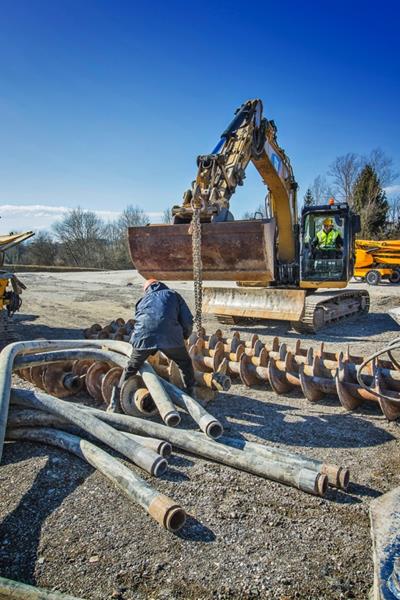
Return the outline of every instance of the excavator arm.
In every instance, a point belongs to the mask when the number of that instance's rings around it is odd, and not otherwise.
[[[297,187],[289,160],[284,151],[277,142],[277,129],[275,123],[262,117],[263,107],[260,99],[246,101],[237,111],[234,118],[221,135],[220,139],[211,154],[199,156],[197,160],[198,172],[191,188],[185,192],[182,206],[174,206],[172,212],[175,224],[191,222],[194,208],[200,208],[202,222],[222,222],[234,219],[229,210],[229,202],[237,187],[243,185],[247,165],[252,161],[268,190],[269,212],[276,222],[279,259],[290,262],[294,260],[295,254],[293,228],[297,221],[296,191]]]

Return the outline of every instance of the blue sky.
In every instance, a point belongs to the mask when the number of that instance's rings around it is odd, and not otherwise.
[[[210,151],[238,105],[250,97],[263,99],[265,115],[278,124],[278,138],[292,162],[302,197],[315,176],[325,173],[333,158],[350,151],[365,154],[379,146],[400,165],[400,68],[398,40],[399,2],[384,1],[370,6],[361,1],[309,2],[181,2],[177,1],[144,3],[104,0],[1,0],[0,41],[0,105],[2,150],[0,164],[0,230],[48,224],[66,208],[78,206],[99,211],[108,219],[129,204],[139,205],[157,219],[164,209],[177,203],[196,173],[195,156]],[[263,188],[250,168],[247,183],[231,204],[236,215],[255,208],[263,198]]]

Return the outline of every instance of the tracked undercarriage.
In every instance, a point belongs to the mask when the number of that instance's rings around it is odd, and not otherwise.
[[[215,315],[220,323],[234,325],[244,321],[253,320],[274,319],[290,321],[293,328],[300,333],[313,333],[341,319],[368,312],[370,300],[368,292],[364,290],[353,290],[329,292],[321,292],[309,295],[303,290],[286,290],[270,288],[247,288],[241,287],[236,289],[224,288],[205,288],[204,293],[204,312]]]

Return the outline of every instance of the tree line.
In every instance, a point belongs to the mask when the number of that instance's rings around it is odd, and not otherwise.
[[[326,204],[329,197],[333,197],[338,201],[346,201],[361,218],[361,232],[357,235],[361,239],[389,239],[400,238],[400,196],[395,196],[388,199],[385,189],[395,182],[399,175],[394,168],[393,159],[389,157],[381,149],[375,149],[367,157],[354,153],[350,153],[337,157],[331,164],[326,175],[317,176],[307,190],[304,196],[304,206]]]
[[[85,210],[79,207],[71,210],[60,220],[53,225],[51,232],[45,231],[40,231],[29,241],[7,251],[6,256],[6,263],[13,264],[78,267],[85,268],[124,269],[133,268],[129,253],[127,234],[128,227],[145,225],[149,224],[149,218],[141,207],[129,205],[121,214],[119,218],[114,221],[106,222],[93,211]]]

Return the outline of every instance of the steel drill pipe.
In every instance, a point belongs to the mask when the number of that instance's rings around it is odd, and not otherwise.
[[[14,361],[14,368],[16,369],[34,366],[45,365],[52,363],[80,360],[86,360],[106,362],[113,366],[125,367],[127,362],[126,358],[115,352],[102,349],[94,348],[79,347],[73,348],[51,351],[45,350],[41,351],[40,349],[34,354],[25,354],[21,356],[17,356]],[[88,340],[87,344],[98,343],[102,343],[97,340]]]
[[[216,462],[294,487],[311,494],[321,496],[325,495],[328,485],[328,480],[327,476],[316,471],[270,459],[229,447],[209,439],[200,433],[183,430],[175,429],[150,421],[124,415],[111,414],[92,408],[76,405],[85,414],[95,414],[98,418],[120,430],[158,438],[168,441],[174,446],[191,453]]]
[[[209,437],[213,439],[219,438],[223,432],[223,428],[220,422],[212,415],[207,411],[194,399],[180,388],[165,380],[162,380],[162,384],[173,401],[178,406],[186,410],[204,433]]]
[[[69,361],[60,363],[50,363],[39,366],[33,366],[29,368],[29,374],[27,379],[27,373],[28,369],[21,369],[17,372],[19,376],[26,379],[33,383],[34,385],[50,394],[60,398],[68,397],[77,393],[83,388],[83,380],[72,372],[72,365]]]
[[[322,496],[326,493],[328,482],[327,476],[316,471],[264,457],[259,456],[229,447],[209,439],[200,433],[174,429],[154,422],[124,415],[111,414],[97,409],[76,404],[74,407],[85,414],[93,414],[99,419],[121,431],[158,438],[167,441],[175,446],[191,453],[234,468],[252,473],[267,479],[271,479],[299,489],[311,494]],[[12,402],[21,403],[21,395],[12,394]],[[26,399],[23,399],[25,405],[27,405]]]
[[[161,456],[167,459],[172,455],[172,447],[170,443],[156,438],[148,437],[126,432],[122,432],[127,436],[143,446],[151,449]]]
[[[314,459],[280,448],[248,441],[243,439],[222,436],[219,440],[219,443],[248,452],[252,452],[285,463],[294,464],[317,471],[327,476],[329,485],[338,488],[346,490],[348,487],[350,479],[350,472],[348,468],[339,466]]]
[[[349,346],[344,353],[342,352],[329,352],[325,350],[323,341],[318,348],[308,347],[302,347],[302,340],[297,339],[294,347],[287,347],[287,351],[290,351],[298,364],[302,363],[311,364],[313,356],[318,356],[326,367],[332,369],[336,369],[339,355],[344,355],[344,359],[350,364],[353,370],[364,361],[363,357],[357,356],[350,353]],[[255,357],[253,364],[258,365],[256,358],[264,347],[270,355],[278,361],[280,357],[277,354],[282,346],[286,346],[286,344],[281,344],[278,337],[269,340],[264,344],[255,336],[250,340],[246,342],[241,341],[239,332],[234,332],[232,340],[236,340],[236,350],[238,345],[245,345],[245,352],[250,356]],[[205,335],[200,337],[192,336],[191,343],[202,342],[202,353],[206,356],[212,356],[213,348],[224,339],[220,330],[218,330],[210,336]],[[395,372],[396,368],[393,361],[377,358],[377,367]],[[232,373],[237,372],[237,367],[232,365]],[[224,353],[227,357],[230,351],[227,347]]]
[[[325,350],[325,343],[321,342],[318,348],[308,347],[302,347],[303,340],[297,339],[294,347],[286,348],[294,355],[299,355],[306,356],[310,350],[314,352],[314,355],[318,355],[322,359],[337,361],[340,354],[344,354],[346,360],[357,365],[363,364],[364,357],[351,354],[349,345],[345,352],[336,351],[332,352]],[[227,341],[222,336],[222,332],[218,329],[215,333],[209,336],[205,334],[199,338],[192,337],[192,344],[198,339],[202,339],[206,341],[205,348],[210,348],[213,346],[205,340],[214,339],[214,344],[218,341],[222,340]],[[271,340],[265,342],[260,344],[268,350],[277,351],[281,343],[277,336]],[[385,360],[378,356],[378,366],[385,369],[395,370],[396,368],[392,360]],[[258,343],[262,340],[256,340],[257,336],[253,336],[252,339],[246,342],[246,352],[248,352],[247,348],[254,348],[259,347]],[[233,335],[233,339],[236,337],[240,343],[244,343],[240,339],[240,333],[234,330]]]
[[[127,496],[139,504],[159,523],[168,530],[174,532],[178,531],[185,523],[186,515],[184,510],[174,501],[154,489],[119,461],[95,445],[77,436],[51,428],[21,428],[17,429],[7,429],[7,440],[24,440],[41,442],[59,447],[72,453],[89,463],[98,470]]]
[[[168,394],[162,384],[159,378],[150,364],[145,363],[139,371],[142,378],[146,386],[149,391],[154,402],[157,407],[163,421],[170,427],[175,427],[180,423],[181,418],[174,406]]]
[[[9,411],[7,424],[7,428],[34,427],[50,427],[58,429],[68,428],[68,431],[72,432],[72,428],[76,431],[82,432],[80,429],[73,425],[67,420],[50,413],[40,410],[32,408],[21,408],[20,405],[13,403]]]
[[[29,354],[40,351],[41,352],[72,349],[79,349],[104,348],[116,354],[113,362],[119,366],[125,367],[128,359],[131,353],[131,347],[129,343],[121,341],[81,340],[36,340],[32,341],[16,342],[8,345],[0,352],[0,462],[2,455],[5,429],[6,425],[10,395],[12,376],[13,364],[15,357],[19,354]]]
[[[164,473],[167,467],[167,461],[149,448],[144,448],[132,439],[129,439],[114,430],[114,429],[91,414],[84,415],[82,412],[76,410],[76,406],[51,396],[42,392],[27,390],[12,389],[11,396],[17,399],[17,402],[22,403],[27,407],[32,407],[54,414],[67,420],[128,458],[135,464],[152,475],[158,476]]]
[[[49,413],[44,412],[36,409],[26,409],[13,407],[9,412],[7,426],[7,428],[32,427],[49,427],[66,430],[71,433],[81,436],[87,434],[78,427],[70,423],[66,420]],[[124,432],[124,435],[130,437],[143,446],[153,450],[166,459],[170,457],[172,453],[172,448],[171,444],[162,440]]]

